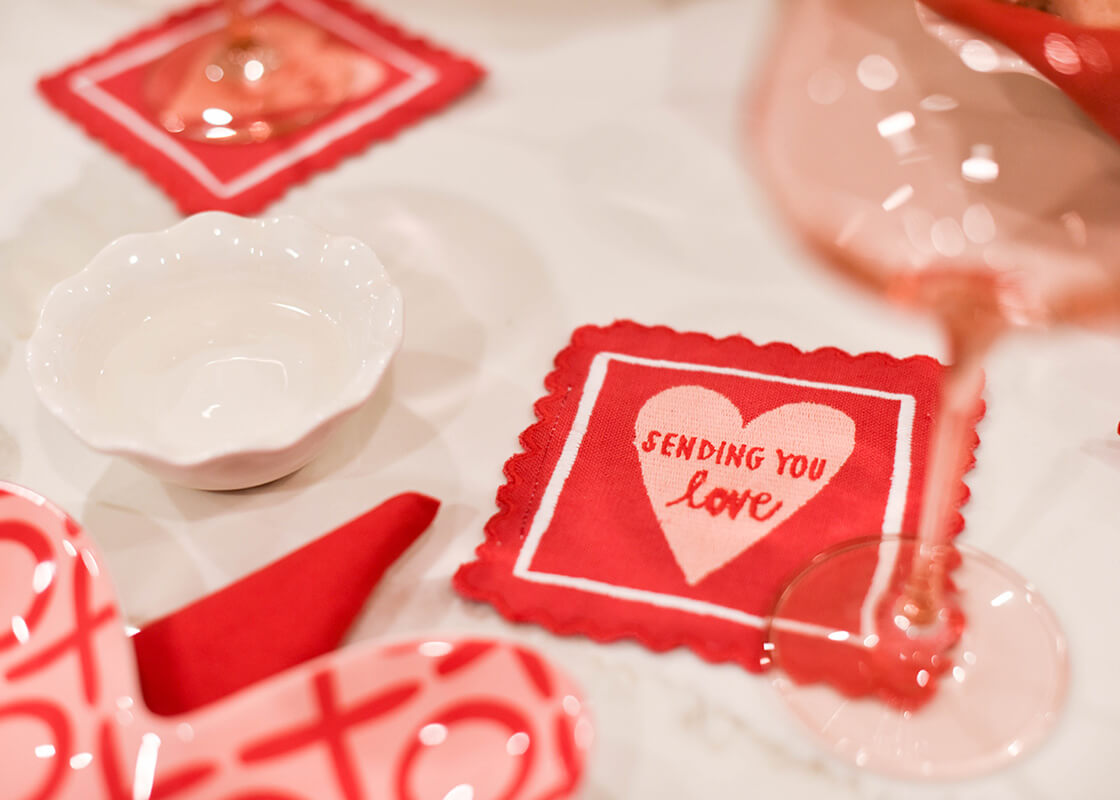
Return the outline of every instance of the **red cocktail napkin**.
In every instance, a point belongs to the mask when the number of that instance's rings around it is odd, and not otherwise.
[[[148,709],[161,714],[178,714],[189,711],[305,661],[336,649],[384,572],[426,529],[440,506],[436,499],[408,492],[392,498],[372,510],[235,583],[145,627],[133,637],[141,686]]]
[[[582,633],[602,642],[631,637],[658,651],[684,645],[711,661],[734,661],[755,672],[766,664],[762,629],[783,587],[818,553],[850,539],[915,530],[942,367],[930,357],[899,360],[880,353],[853,356],[831,347],[807,353],[785,344],[757,345],[739,336],[724,339],[622,322],[605,328],[579,328],[546,380],[548,394],[535,404],[539,421],[520,436],[524,451],[505,464],[508,483],[497,492],[499,511],[489,522],[475,561],[460,567],[454,585],[465,596],[491,603],[512,620],[536,622],[560,634]],[[822,590],[817,607],[797,609],[813,646],[799,649],[813,660],[800,669],[794,657],[782,660],[787,671],[809,676],[822,658],[829,660],[829,679],[843,672],[841,662],[858,672],[858,655],[849,644],[828,640],[829,630],[861,631],[860,605],[839,607],[837,598]],[[868,598],[902,568],[884,552],[855,563],[849,579]],[[843,688],[862,691],[857,681]]]
[[[1120,84],[1116,71],[1120,64],[1120,30],[1092,28],[1072,23],[1052,14],[998,0],[921,0],[923,4],[950,20],[970,27],[1002,43],[1016,52],[1067,95],[1114,138],[1120,138]]]
[[[434,112],[465,92],[482,78],[484,71],[472,62],[407,33],[369,11],[342,0],[266,0],[251,7],[258,14],[299,17],[323,29],[332,45],[360,53],[374,79],[329,115],[304,129],[260,143],[229,145],[191,141],[168,132],[157,121],[143,94],[153,63],[187,41],[222,29],[225,18],[218,4],[210,2],[190,8],[125,38],[108,49],[39,81],[39,88],[49,101],[161,185],[185,214],[213,208],[246,215],[260,210],[297,183]]]

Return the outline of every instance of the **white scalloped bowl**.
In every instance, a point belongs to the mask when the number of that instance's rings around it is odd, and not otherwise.
[[[402,299],[373,251],[355,238],[329,235],[296,218],[249,219],[219,212],[202,212],[162,232],[124,236],[101,251],[83,271],[57,285],[48,296],[27,351],[28,368],[41,401],[92,448],[131,459],[164,480],[201,489],[230,490],[268,483],[301,468],[315,456],[333,429],[372,395],[403,337]]]

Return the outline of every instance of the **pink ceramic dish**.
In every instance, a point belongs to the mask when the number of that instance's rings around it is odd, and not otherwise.
[[[297,667],[190,714],[158,717],[145,707],[113,592],[91,540],[73,520],[35,494],[10,484],[0,484],[0,619],[10,620],[10,629],[0,635],[0,789],[5,800],[356,800],[371,798],[406,800],[553,800],[573,796],[593,733],[579,694],[569,679],[538,655],[513,643],[475,637],[445,636],[353,646]]]

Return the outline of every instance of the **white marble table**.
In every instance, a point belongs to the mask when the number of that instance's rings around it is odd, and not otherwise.
[[[906,355],[939,350],[934,330],[849,290],[821,272],[784,231],[745,167],[737,135],[743,94],[761,54],[779,0],[532,0],[386,0],[380,7],[402,22],[473,53],[493,71],[486,86],[446,114],[309,182],[272,208],[372,242],[407,296],[406,343],[381,392],[309,467],[278,484],[238,494],[208,494],[166,486],[129,465],[88,451],[37,404],[22,365],[23,342],[43,291],[120,233],[164,227],[179,216],[159,191],[37,99],[34,78],[163,13],[165,0],[6,0],[0,11],[0,476],[43,492],[79,518],[99,541],[130,619],[141,624],[255,569],[400,490],[421,489],[444,501],[435,525],[387,576],[354,632],[355,639],[438,627],[521,636],[575,673],[592,700],[600,731],[584,797],[594,799],[763,797],[920,798],[1108,798],[1120,796],[1114,771],[1120,744],[1120,651],[1114,569],[1120,568],[1120,339],[1087,332],[1013,342],[994,357],[966,537],[1032,577],[1059,613],[1071,641],[1073,680],[1066,716],[1043,750],[1006,771],[962,784],[904,784],[857,772],[822,755],[792,722],[765,678],[705,663],[686,651],[657,656],[633,644],[605,646],[506,623],[491,608],[459,600],[448,579],[481,539],[505,461],[515,450],[552,359],[575,326],[626,317],[710,333]]]

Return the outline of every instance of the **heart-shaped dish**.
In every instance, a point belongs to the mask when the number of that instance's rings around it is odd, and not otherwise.
[[[165,480],[197,488],[227,490],[263,484],[293,472],[312,459],[332,430],[371,396],[402,339],[402,297],[371,248],[351,237],[331,236],[296,218],[249,219],[219,212],[203,212],[161,232],[125,236],[106,247],[81,272],[57,285],[48,296],[26,354],[32,379],[43,403],[94,450],[126,456]]]
[[[544,657],[514,642],[459,634],[356,644],[301,664],[199,708],[174,716],[157,716],[145,705],[137,678],[136,663],[104,564],[86,532],[63,512],[29,490],[0,482],[0,615],[8,631],[0,633],[0,795],[6,800],[356,800],[371,798],[420,800],[564,800],[576,792],[594,732],[581,696],[569,678]],[[199,653],[182,652],[181,659],[199,658]]]

